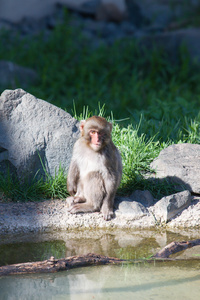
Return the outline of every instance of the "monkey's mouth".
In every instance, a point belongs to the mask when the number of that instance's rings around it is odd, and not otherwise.
[[[92,147],[95,151],[98,151],[101,147],[101,143],[94,143],[93,142]]]
[[[101,148],[101,145],[99,144],[94,144],[94,148],[97,149]]]

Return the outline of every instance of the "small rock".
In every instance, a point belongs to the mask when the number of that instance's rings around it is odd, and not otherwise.
[[[190,192],[188,190],[178,193],[165,197],[164,197],[155,204],[153,208],[153,213],[158,222],[167,222],[174,217],[180,212],[191,204],[191,196]]]
[[[136,27],[134,25],[127,21],[122,21],[124,22],[121,22],[120,26],[122,31],[126,34],[131,35],[135,33],[136,29]]]
[[[147,190],[143,191],[139,190],[134,191],[130,196],[130,198],[133,202],[134,201],[141,203],[143,206],[148,207],[152,205],[153,205],[154,201],[154,199],[150,192]]]
[[[128,13],[128,17],[129,21],[137,27],[139,28],[140,27],[145,24],[147,20],[144,16],[143,12],[142,12],[140,4],[141,4],[141,0],[139,4],[134,0],[126,0],[127,9]],[[147,5],[148,8],[151,5]],[[147,9],[146,7],[145,10]]]
[[[131,219],[138,219],[144,216],[149,214],[148,210],[140,203],[139,203],[135,201],[131,201],[131,199],[130,198],[122,197],[117,197],[115,201],[115,208],[117,208],[116,213],[119,213],[126,216],[127,217],[131,217]]]
[[[69,9],[80,13],[84,15],[86,15],[95,16],[97,10],[100,2],[100,0],[91,0],[81,1],[67,0],[69,1],[64,1],[64,3]]]
[[[96,12],[96,16],[97,20],[104,20],[109,21],[120,22],[127,18],[128,15],[127,8],[125,1],[126,0],[101,0]]]

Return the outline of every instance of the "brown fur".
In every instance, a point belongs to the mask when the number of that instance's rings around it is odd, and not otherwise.
[[[93,116],[85,121],[82,121],[80,126],[81,136],[77,141],[74,146],[72,158],[68,173],[67,183],[67,187],[71,197],[67,197],[67,201],[69,206],[69,212],[73,213],[88,212],[101,211],[105,220],[110,220],[113,216],[113,207],[116,191],[121,181],[122,169],[121,157],[119,152],[113,143],[111,138],[112,124],[108,122],[102,117]],[[96,148],[92,144],[90,134],[91,129],[100,133],[100,145]]]

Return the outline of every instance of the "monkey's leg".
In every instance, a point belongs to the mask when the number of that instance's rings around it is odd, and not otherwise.
[[[86,177],[84,180],[83,191],[84,197],[87,201],[85,203],[81,203],[75,204],[74,205],[70,207],[68,211],[72,213],[89,212],[100,211],[103,199],[105,195],[105,189],[103,180],[101,175],[97,172],[90,172]]]
[[[103,218],[106,220],[111,220],[114,216],[113,208],[114,204],[115,192],[109,193],[109,191],[103,201],[102,208],[101,206],[101,211],[103,215]]]
[[[86,199],[78,196],[76,197],[75,195],[74,200],[74,204],[77,203],[82,203],[86,202]]]

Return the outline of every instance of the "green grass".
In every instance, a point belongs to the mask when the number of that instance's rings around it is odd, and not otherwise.
[[[54,199],[59,198],[65,198],[67,194],[66,183],[66,174],[64,174],[62,169],[60,168],[58,172],[53,177],[48,175],[46,178],[41,178],[39,179],[33,178],[31,182],[25,179],[22,183],[16,176],[11,176],[8,171],[7,177],[0,173],[0,189],[1,193],[0,195],[3,200],[22,201],[33,201],[31,200],[37,201],[50,198]]]
[[[21,38],[3,31],[0,36],[0,60],[9,60],[21,65],[35,69],[39,76],[38,82],[27,87],[26,90],[34,95],[66,110],[78,119],[85,118],[94,114],[98,114],[114,120],[113,133],[113,139],[121,152],[124,166],[122,182],[119,190],[120,194],[128,194],[135,189],[149,189],[157,197],[173,192],[174,188],[171,184],[164,182],[150,182],[146,180],[144,174],[150,172],[150,163],[159,153],[162,149],[171,144],[184,142],[199,143],[200,139],[200,72],[198,66],[189,62],[189,58],[186,48],[181,47],[178,59],[174,62],[170,60],[166,53],[160,49],[141,49],[135,40],[121,40],[110,46],[103,45],[95,50],[81,34],[79,30],[68,26],[70,16],[66,13],[65,21],[54,29],[48,38],[42,34],[33,38]],[[67,195],[66,184],[66,176],[60,168],[53,178],[46,175],[45,180],[33,180],[32,184],[18,182],[17,178],[12,178],[9,174],[5,177],[1,175],[0,180],[0,190],[9,198],[17,200],[21,199],[25,200],[45,198],[63,198]],[[12,87],[4,86],[1,90]]]

